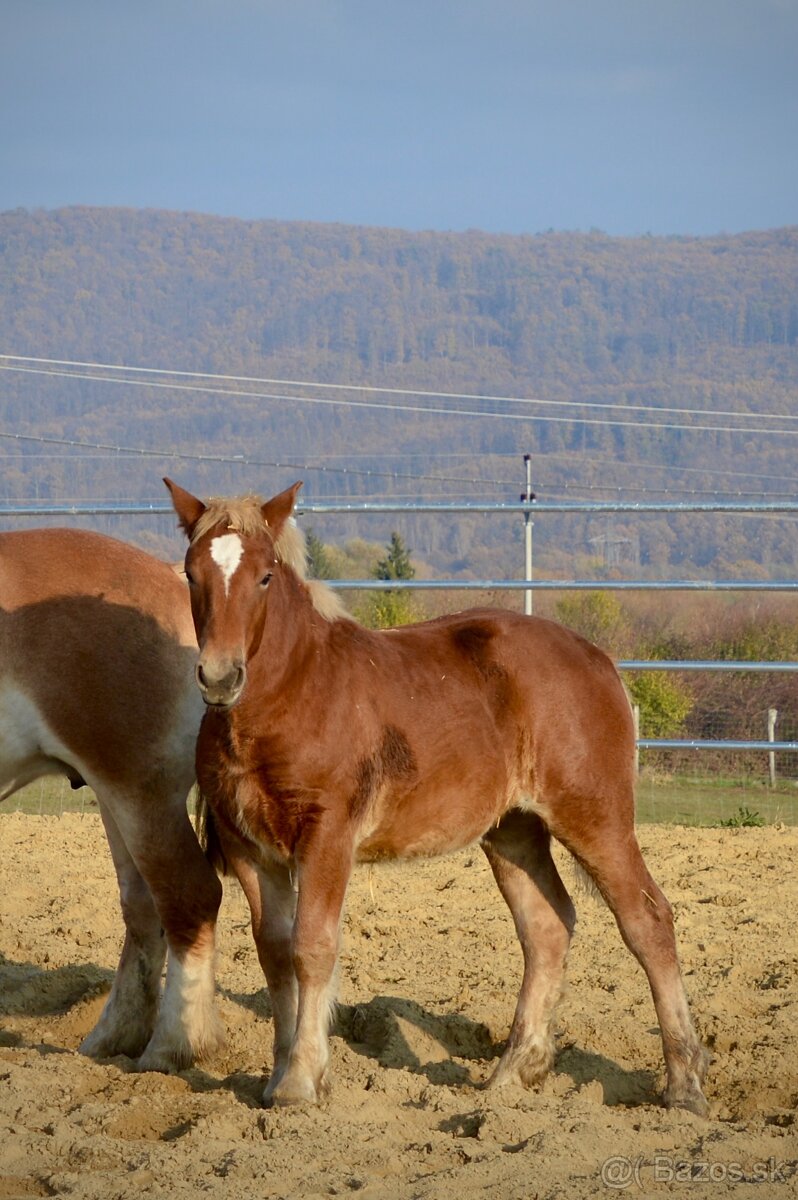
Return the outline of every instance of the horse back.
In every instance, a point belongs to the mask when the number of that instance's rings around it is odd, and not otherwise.
[[[432,740],[439,735],[441,724],[465,722],[467,729],[479,724],[497,744],[521,730],[532,744],[572,744],[574,739],[600,740],[607,751],[629,752],[634,733],[629,703],[614,664],[603,651],[574,632],[554,622],[496,609],[474,609],[415,625],[374,634],[360,657],[360,675],[368,689],[374,688],[374,671],[380,676],[379,691],[389,705],[410,709],[408,718],[418,734],[427,729]]]

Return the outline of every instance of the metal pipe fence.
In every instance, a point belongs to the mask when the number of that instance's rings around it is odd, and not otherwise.
[[[535,500],[515,502],[423,501],[409,503],[405,501],[315,502],[300,499],[296,507],[297,515],[360,515],[398,513],[420,514],[491,513],[517,514],[567,513],[666,513],[675,514],[698,513],[759,514],[798,514],[798,501],[627,502],[623,501],[542,501]],[[168,503],[126,503],[96,502],[65,504],[38,502],[34,504],[0,504],[0,517],[40,516],[139,515],[156,515],[173,516],[173,509]]]
[[[341,579],[324,581],[332,588],[355,590],[401,590],[412,591],[435,590],[490,591],[501,590],[546,591],[591,590],[649,591],[737,591],[786,592],[798,590],[798,580],[673,580],[663,581],[647,580],[499,579],[465,580],[444,578],[419,580]]]

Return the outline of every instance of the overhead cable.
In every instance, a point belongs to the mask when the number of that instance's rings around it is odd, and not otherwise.
[[[371,401],[312,396],[304,396],[221,388],[212,386],[120,378],[87,374],[74,371],[61,371],[0,364],[0,371],[78,379],[91,382],[241,398],[329,406],[341,406],[360,409],[375,409],[384,413],[411,412],[422,415],[448,416],[522,422],[529,424],[540,422],[622,428],[660,429],[669,431],[738,433],[749,435],[798,436],[798,430],[786,429],[758,429],[746,427],[714,425],[693,425],[677,423],[611,420],[576,416],[549,416],[494,412],[457,408],[424,407],[420,405],[388,404]]]

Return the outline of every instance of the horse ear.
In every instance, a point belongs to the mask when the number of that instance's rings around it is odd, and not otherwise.
[[[287,489],[263,504],[261,508],[261,514],[275,537],[293,511],[298,493],[303,484],[299,481]]]
[[[199,519],[206,510],[205,504],[200,500],[165,476],[163,480],[171,495],[172,502],[179,519],[180,524],[186,534],[190,538]]]

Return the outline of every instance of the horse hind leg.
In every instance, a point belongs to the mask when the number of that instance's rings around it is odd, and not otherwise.
[[[149,848],[142,854],[142,870],[151,888],[166,932],[168,956],[163,995],[157,1021],[151,1038],[137,1064],[139,1070],[170,1073],[210,1057],[224,1045],[225,1037],[215,998],[215,926],[222,895],[221,883],[202,851],[189,821],[183,800],[179,809],[171,814],[169,835],[162,829],[154,834],[164,842],[156,846],[151,831]]]
[[[515,811],[507,816],[483,838],[482,844],[500,890],[511,912],[522,949],[524,961],[523,978],[513,1022],[505,1050],[487,1086],[494,1087],[515,1081],[527,1086],[540,1082],[550,1070],[554,1057],[553,1021],[555,1008],[561,993],[566,959],[576,919],[573,905],[550,854],[550,835],[540,818],[533,814]]]
[[[552,823],[552,830],[594,880],[614,915],[624,942],[643,967],[648,978],[661,1031],[667,1078],[664,1100],[667,1107],[681,1107],[704,1117],[709,1109],[702,1087],[710,1059],[697,1035],[690,1014],[678,959],[671,906],[645,865],[632,824],[631,807],[624,805],[608,810],[613,814],[599,824],[582,822],[565,830]],[[630,815],[628,823],[617,815],[628,811]]]
[[[214,968],[216,917],[221,900],[222,886],[201,849],[188,818],[184,794],[180,788],[172,794],[105,793],[101,803],[112,812],[105,825],[116,830],[126,853],[151,894],[150,929],[154,911],[160,938],[156,971],[159,980],[165,949],[168,953],[165,984],[152,1028],[136,1064],[139,1070],[170,1073],[188,1067],[196,1060],[210,1056],[225,1040],[216,1006]],[[147,1013],[151,1013],[149,997],[156,964],[152,937],[148,944],[150,955],[141,965],[144,981],[139,994]]]
[[[160,994],[160,980],[166,953],[166,945],[159,916],[150,890],[127,849],[115,821],[102,803],[101,813],[118,880],[122,913],[125,926],[125,940],[111,991],[97,1024],[80,1045],[80,1052],[94,1058],[106,1058],[121,1054],[134,1058],[140,1055],[149,1041],[156,1023]]]

